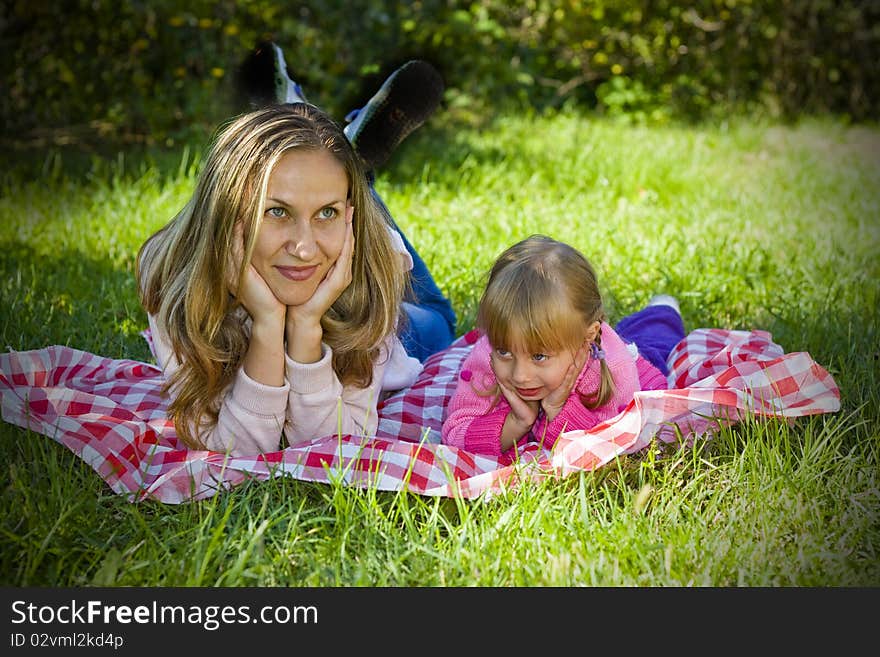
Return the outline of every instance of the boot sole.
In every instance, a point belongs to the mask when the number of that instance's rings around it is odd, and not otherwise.
[[[368,112],[362,118],[359,114],[355,121],[361,120],[362,125],[353,140],[358,153],[371,170],[381,167],[406,137],[423,124],[438,107],[442,99],[444,84],[439,72],[429,63],[419,60],[412,60],[403,65],[382,87],[361,112]]]

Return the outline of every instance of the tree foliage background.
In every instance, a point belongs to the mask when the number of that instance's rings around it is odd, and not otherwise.
[[[608,0],[582,1],[420,0],[405,3],[377,0],[309,0],[304,2],[136,0],[8,0],[0,6],[1,141],[15,147],[102,140],[171,145],[245,108],[235,91],[236,70],[246,54],[261,39],[278,41],[309,98],[339,118],[368,98],[389,72],[408,58],[423,57],[438,66],[447,82],[446,103],[458,118],[478,122],[512,106],[540,111],[567,105],[639,121],[704,120],[746,110],[789,121],[805,114],[835,114],[858,122],[878,119],[880,36],[878,0]]]

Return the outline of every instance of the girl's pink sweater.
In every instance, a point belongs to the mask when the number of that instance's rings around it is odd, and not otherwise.
[[[616,332],[608,324],[602,323],[602,344],[615,386],[615,393],[605,405],[591,409],[586,408],[580,400],[580,395],[588,396],[598,388],[600,377],[600,361],[589,358],[578,378],[572,393],[557,416],[548,424],[544,414],[540,413],[530,432],[519,442],[520,447],[529,440],[537,440],[546,447],[550,448],[562,432],[576,429],[585,430],[620,413],[633,398],[635,391],[642,389],[663,389],[667,387],[666,379],[657,369],[641,356],[634,355]],[[490,389],[497,383],[490,364],[491,347],[486,336],[481,336],[463,363],[441,432],[441,439],[444,444],[464,449],[471,452],[502,457],[500,437],[503,424],[510,407],[503,395],[481,395],[476,392]],[[512,456],[518,451],[512,449],[507,451]]]

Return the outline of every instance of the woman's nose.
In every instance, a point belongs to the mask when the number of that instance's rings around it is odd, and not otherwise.
[[[288,253],[303,261],[308,262],[312,260],[317,252],[317,245],[314,233],[309,222],[304,222],[298,221],[293,223],[291,231],[286,247]]]

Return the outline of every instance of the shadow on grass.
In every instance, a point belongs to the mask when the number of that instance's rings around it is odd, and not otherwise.
[[[123,179],[136,179],[142,177],[146,171],[154,171],[160,184],[179,178],[182,169],[192,165],[206,149],[211,135],[206,131],[197,133],[185,143],[176,142],[173,146],[126,145],[108,141],[92,145],[87,148],[80,145],[54,145],[44,148],[8,149],[0,148],[0,182],[10,185],[29,180],[58,179],[85,180],[91,178],[110,178],[115,175]]]
[[[26,350],[61,344],[112,358],[150,359],[149,349],[139,332],[147,326],[146,316],[137,298],[133,271],[117,268],[107,262],[75,250],[66,249],[49,256],[38,254],[30,245],[15,241],[0,242],[0,350]]]

